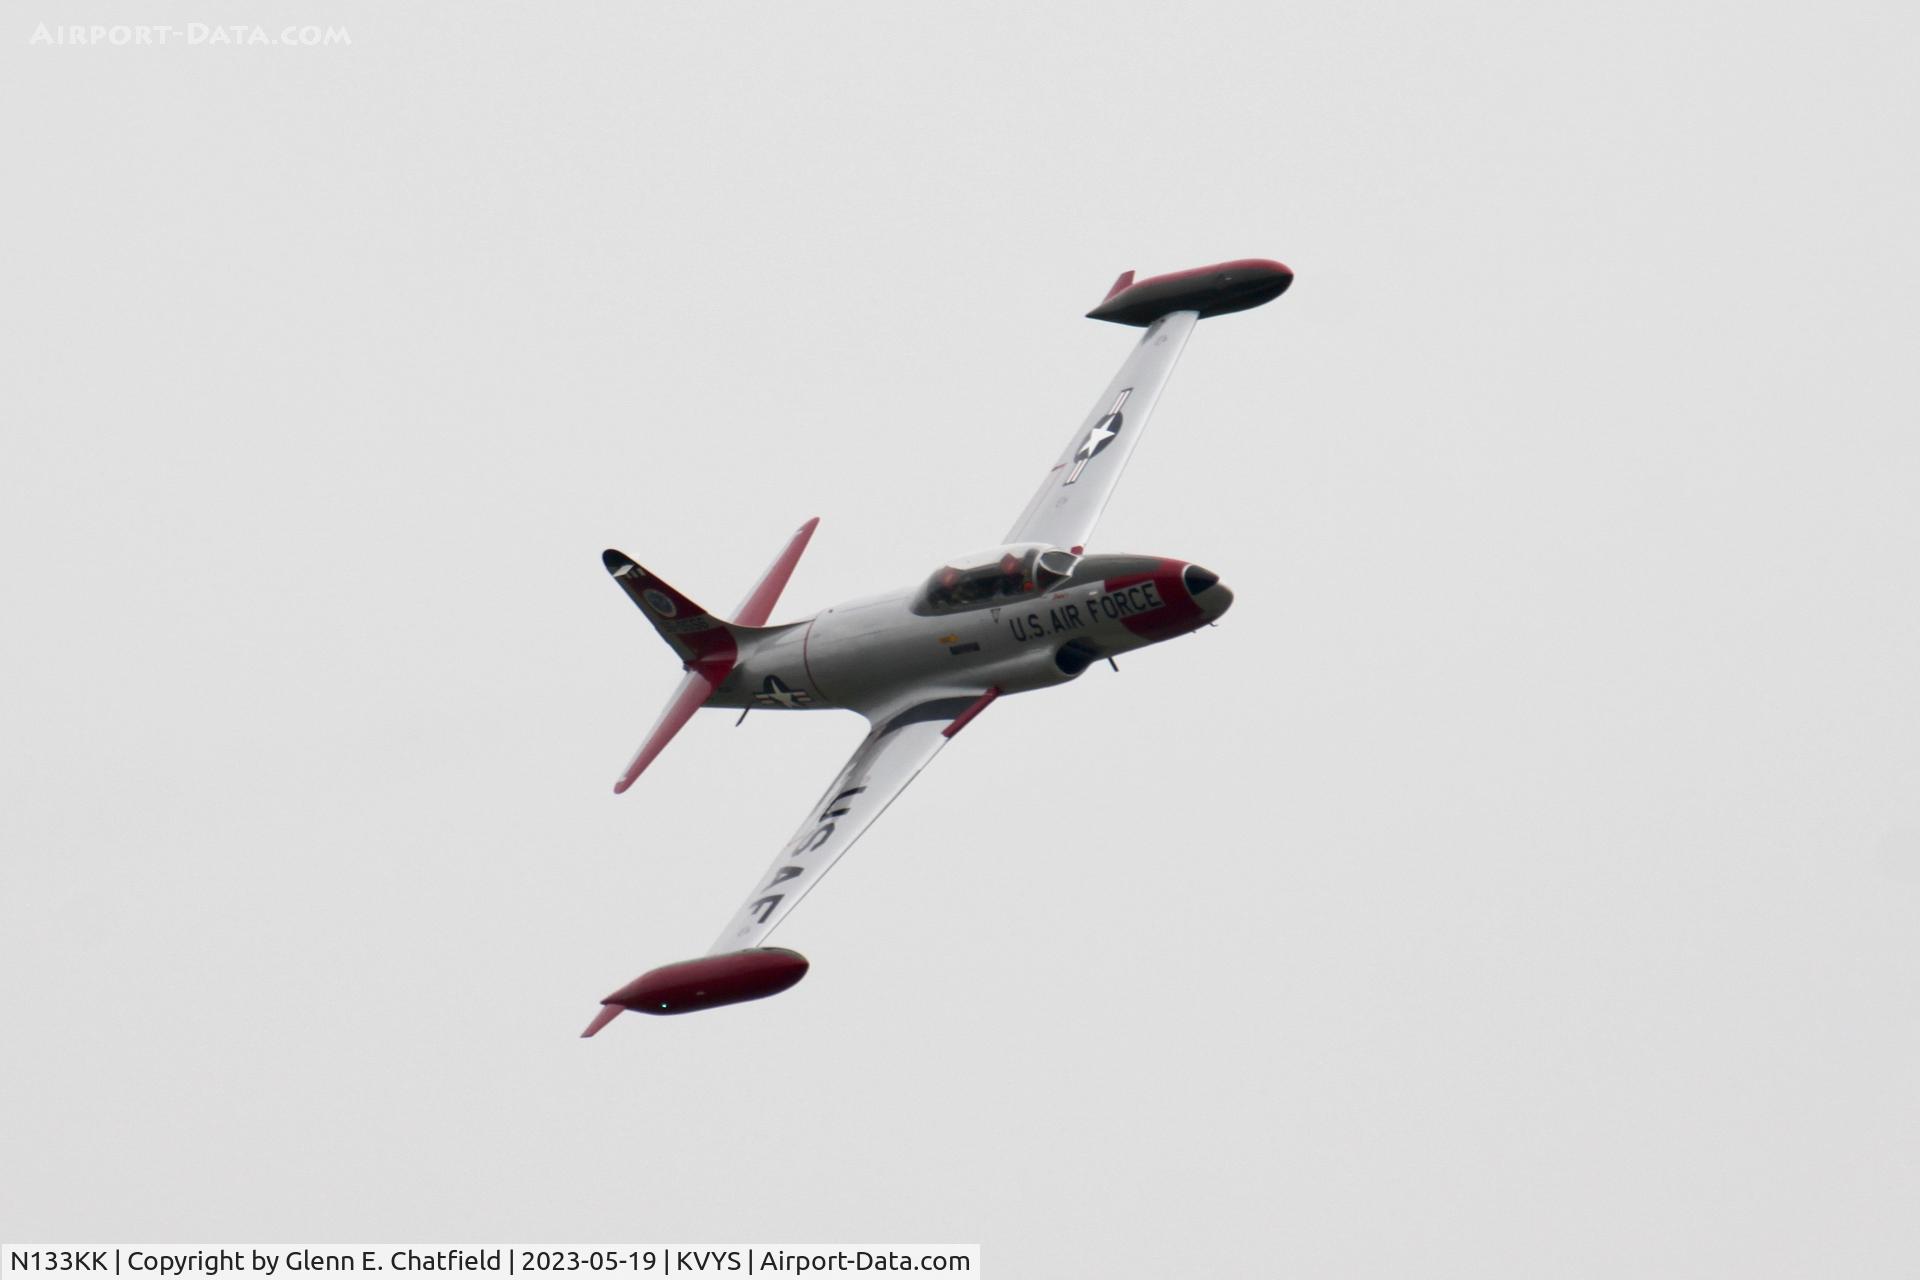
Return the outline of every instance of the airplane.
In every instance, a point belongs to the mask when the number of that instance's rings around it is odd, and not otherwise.
[[[683,663],[681,684],[613,789],[623,794],[698,709],[854,710],[866,717],[871,729],[704,957],[655,968],[607,997],[582,1037],[592,1037],[625,1010],[667,1016],[763,998],[791,989],[808,971],[804,955],[764,943],[798,903],[946,745],[999,697],[1072,682],[1094,663],[1189,633],[1217,621],[1234,599],[1217,575],[1195,563],[1159,556],[1086,552],[1086,545],[1198,320],[1260,306],[1287,291],[1293,272],[1272,260],[1246,259],[1140,280],[1124,272],[1088,317],[1146,330],[999,546],[945,562],[920,584],[833,606],[801,622],[765,625],[819,521],[803,524],[728,620],[715,616],[620,551],[606,550],[603,565]]]

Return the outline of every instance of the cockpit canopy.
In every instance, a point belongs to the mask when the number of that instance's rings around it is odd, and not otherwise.
[[[1067,551],[1042,543],[1005,545],[942,565],[928,580],[914,603],[915,612],[939,614],[997,605],[1051,590],[1070,576],[1078,557]]]

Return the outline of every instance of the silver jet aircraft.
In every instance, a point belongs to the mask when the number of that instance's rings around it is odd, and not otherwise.
[[[1143,328],[1143,335],[999,546],[954,559],[914,586],[837,605],[803,621],[768,627],[766,621],[819,521],[804,524],[729,620],[715,616],[617,550],[604,552],[605,567],[679,658],[686,673],[678,690],[613,790],[623,793],[700,707],[858,711],[871,730],[703,958],[656,968],[609,996],[583,1035],[592,1036],[624,1010],[671,1015],[773,995],[800,981],[808,962],[795,951],[763,945],[775,928],[946,744],[998,697],[1066,683],[1096,662],[1194,631],[1222,616],[1234,598],[1216,574],[1196,564],[1158,556],[1087,553],[1086,546],[1188,338],[1201,318],[1252,308],[1281,295],[1293,281],[1289,268],[1269,260],[1240,260],[1135,282],[1132,271],[1122,275],[1090,317]]]

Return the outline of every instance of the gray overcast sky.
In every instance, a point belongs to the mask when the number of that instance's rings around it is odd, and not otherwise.
[[[0,753],[0,1234],[9,1239],[980,1240],[993,1275],[1913,1275],[1920,1248],[1920,630],[1915,17],[1911,5],[1048,6],[693,6],[53,5],[14,7],[0,36],[8,199]],[[774,1001],[575,1038],[602,996],[644,969],[703,949],[862,731],[852,716],[701,715],[630,794],[608,791],[677,673],[597,559],[619,545],[703,603],[728,607],[803,517],[824,521],[777,617],[911,580],[1003,531],[1130,346],[1132,333],[1079,319],[1113,279],[1246,255],[1288,261],[1299,283],[1274,306],[1202,323],[1095,541],[1205,563],[1237,592],[1224,625],[983,715],[776,936],[814,960],[809,980]],[[35,47],[36,22],[343,24],[348,48]]]

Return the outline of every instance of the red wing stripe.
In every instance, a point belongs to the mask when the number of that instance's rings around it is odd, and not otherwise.
[[[1000,695],[1000,688],[994,687],[989,689],[967,707],[947,726],[942,731],[942,736],[950,739],[957,734]]]

